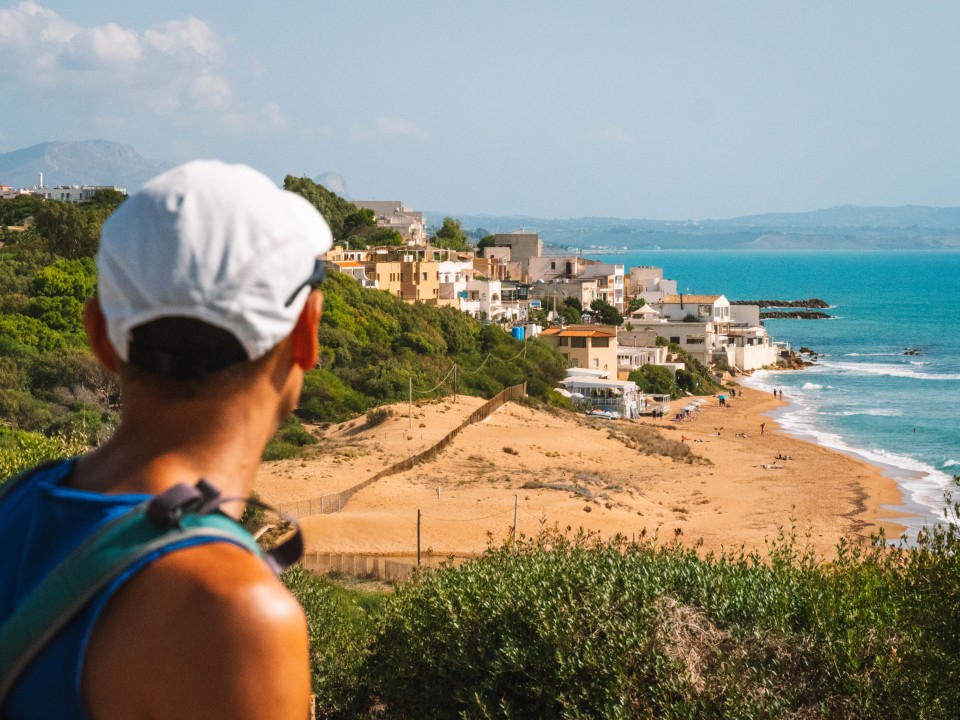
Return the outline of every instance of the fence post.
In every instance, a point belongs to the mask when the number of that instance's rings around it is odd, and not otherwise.
[[[515,545],[517,538],[518,509],[518,495],[515,495],[514,521],[513,524],[513,541]]]
[[[421,564],[421,511],[422,510],[418,509],[417,514],[417,566],[419,567]]]

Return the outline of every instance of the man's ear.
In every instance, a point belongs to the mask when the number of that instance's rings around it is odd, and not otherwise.
[[[319,342],[318,333],[322,310],[322,293],[318,291],[312,291],[309,296],[305,305],[291,334],[293,360],[304,371],[314,368],[319,358]]]
[[[106,327],[106,321],[97,296],[87,300],[84,308],[83,319],[88,339],[95,356],[109,372],[117,373],[119,365],[119,359],[109,339]]]

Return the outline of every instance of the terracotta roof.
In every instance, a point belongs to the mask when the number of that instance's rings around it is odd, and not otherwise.
[[[352,261],[333,261],[333,264],[341,268],[362,268],[365,266],[363,264],[358,262]]]
[[[665,296],[661,299],[660,304],[680,304],[680,302],[694,304],[711,304],[723,296],[720,295],[691,295],[686,294],[682,295],[671,295]]]
[[[616,333],[605,332],[601,330],[578,329],[558,328],[549,328],[542,331],[541,335],[545,335],[565,337],[592,337],[605,338],[616,337]]]

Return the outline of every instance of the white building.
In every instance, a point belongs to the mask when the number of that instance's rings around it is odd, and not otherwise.
[[[427,240],[423,213],[404,206],[401,201],[362,201],[352,201],[357,208],[373,210],[377,226],[397,231],[410,245],[424,245]]]
[[[637,384],[631,381],[606,379],[586,374],[577,374],[569,376],[560,382],[578,408],[585,410],[606,410],[614,412],[625,418],[637,418],[642,408],[641,396]]]
[[[681,294],[664,296],[658,305],[661,316],[667,320],[688,320],[692,318],[698,322],[712,321],[719,324],[729,323],[731,318],[730,310],[731,306],[729,301],[724,295],[710,295]]]
[[[629,297],[641,297],[649,304],[659,303],[664,296],[677,294],[677,281],[663,278],[663,268],[649,266],[638,266],[630,269],[626,290]]]
[[[442,260],[439,264],[440,300],[464,299],[468,296],[467,285],[474,280],[475,274],[473,259],[465,260]]]
[[[624,309],[624,268],[622,264],[592,263],[587,265],[579,276],[582,279],[597,279],[599,299],[602,299],[622,313]]]

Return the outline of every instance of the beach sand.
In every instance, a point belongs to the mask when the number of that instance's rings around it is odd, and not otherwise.
[[[438,457],[407,472],[382,479],[354,495],[340,512],[301,519],[308,552],[331,552],[408,559],[416,557],[418,510],[420,517],[422,552],[433,557],[468,556],[512,537],[515,511],[519,533],[531,536],[544,527],[583,528],[608,539],[619,533],[629,538],[656,533],[661,540],[674,539],[709,550],[764,550],[767,541],[792,524],[799,539],[824,557],[831,557],[841,536],[863,541],[883,527],[888,537],[897,537],[904,528],[895,522],[902,499],[898,486],[872,465],[785,434],[766,413],[785,403],[769,394],[744,387],[725,409],[711,397],[694,419],[680,423],[595,420],[508,403],[483,421],[465,428]],[[484,401],[464,396],[413,407],[412,423],[405,404],[391,406],[393,415],[381,425],[364,430],[364,419],[316,430],[321,436],[315,459],[262,463],[255,490],[270,504],[288,503],[346,490],[394,462],[433,445]],[[640,452],[629,438],[632,426],[654,426],[666,439],[686,442],[697,457],[692,463]],[[674,411],[686,401],[674,401]]]

